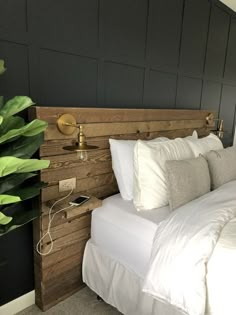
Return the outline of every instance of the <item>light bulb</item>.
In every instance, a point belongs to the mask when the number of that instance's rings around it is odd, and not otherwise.
[[[89,158],[88,157],[87,151],[77,151],[77,156],[81,161],[85,161]]]

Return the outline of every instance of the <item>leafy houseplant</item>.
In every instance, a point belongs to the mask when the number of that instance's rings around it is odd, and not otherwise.
[[[32,208],[28,201],[39,194],[41,188],[46,184],[37,180],[37,171],[49,166],[50,161],[46,160],[40,160],[31,158],[43,142],[43,132],[47,127],[47,123],[41,120],[36,119],[27,124],[22,117],[15,115],[34,104],[29,97],[23,96],[17,96],[4,103],[3,97],[0,97],[0,236],[32,220],[38,216],[37,210]],[[4,61],[0,59],[0,74],[5,73]]]

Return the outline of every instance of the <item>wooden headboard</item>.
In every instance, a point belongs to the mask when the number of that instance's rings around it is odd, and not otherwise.
[[[45,107],[33,107],[30,112],[30,119],[38,118],[47,121],[49,125],[45,133],[45,142],[40,149],[40,158],[51,160],[50,168],[40,171],[41,180],[47,182],[48,186],[44,188],[41,194],[40,206],[41,216],[34,224],[34,239],[36,243],[47,226],[47,219],[48,209],[53,200],[65,195],[65,193],[59,193],[59,181],[65,179],[76,177],[76,193],[83,192],[99,198],[103,198],[118,192],[117,184],[112,169],[108,139],[152,139],[159,136],[165,136],[171,138],[182,137],[192,134],[193,130],[197,130],[199,136],[208,135],[212,126],[207,125],[206,118],[211,111],[189,110],[143,109],[110,109],[80,108]],[[36,303],[45,310],[70,295],[81,287],[81,263],[80,258],[89,235],[90,217],[84,218],[82,223],[76,218],[68,219],[60,213],[52,225],[52,231],[55,247],[50,255],[40,257],[35,250],[35,273]],[[71,136],[64,136],[57,128],[57,119],[64,113],[74,114],[78,123],[83,125],[88,144],[96,145],[100,149],[89,152],[87,161],[83,162],[77,158],[76,154],[63,150],[63,146],[70,145],[77,139],[78,130]],[[81,235],[80,228],[87,232]]]

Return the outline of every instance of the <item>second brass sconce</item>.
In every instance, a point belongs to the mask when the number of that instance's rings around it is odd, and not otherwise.
[[[216,123],[217,121],[217,126],[215,130],[212,130],[212,132],[213,132],[221,139],[223,138],[224,134],[224,127],[223,120],[218,118],[216,119],[215,119],[213,114],[211,113],[206,116],[206,121],[207,125],[213,125],[215,121]]]

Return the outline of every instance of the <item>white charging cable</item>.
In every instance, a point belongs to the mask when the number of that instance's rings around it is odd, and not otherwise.
[[[49,254],[50,254],[53,248],[53,240],[51,236],[51,232],[50,231],[52,222],[55,216],[59,213],[72,207],[74,206],[72,205],[68,206],[57,211],[51,216],[51,213],[55,205],[61,201],[67,198],[72,194],[73,190],[73,188],[67,195],[53,203],[49,211],[48,217],[49,217],[48,227],[46,233],[41,237],[36,246],[36,250],[40,256],[45,256]],[[45,237],[47,237],[48,235],[49,239],[50,246],[47,252],[43,252],[40,250],[40,246]]]

